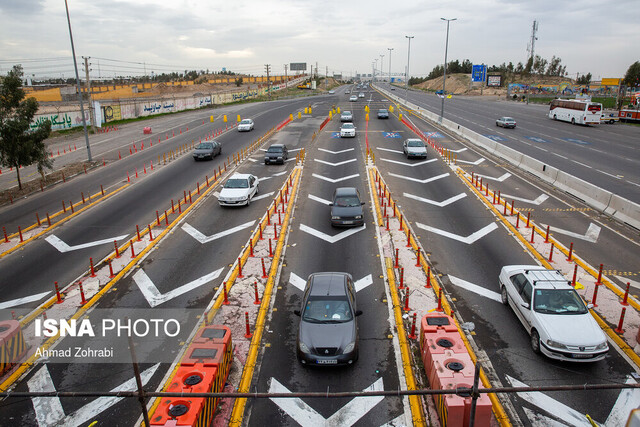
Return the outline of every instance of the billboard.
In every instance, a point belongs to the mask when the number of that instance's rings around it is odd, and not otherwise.
[[[307,63],[290,63],[289,68],[292,71],[306,71],[307,69]]]
[[[620,84],[620,79],[618,78],[602,78],[601,83],[602,86],[619,86]]]
[[[487,86],[492,87],[500,87],[501,85],[501,75],[489,75],[487,81]]]
[[[472,81],[475,82],[484,82],[486,79],[487,66],[485,65],[473,65],[472,68]]]

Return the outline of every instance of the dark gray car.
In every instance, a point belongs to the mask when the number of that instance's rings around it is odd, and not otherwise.
[[[351,274],[346,273],[330,272],[313,273],[308,278],[300,310],[293,311],[300,317],[300,321],[297,342],[297,357],[300,362],[306,365],[320,366],[325,365],[350,365],[358,359],[358,330],[356,317],[363,313],[357,309],[355,288]]]
[[[193,155],[194,160],[206,159],[207,158],[212,160],[214,156],[221,154],[221,144],[217,141],[212,141],[210,142],[202,142],[196,146],[194,150]]]
[[[285,144],[274,144],[269,147],[265,153],[265,157],[264,160],[265,164],[276,163],[284,164],[284,163],[288,158],[288,150]]]
[[[343,187],[335,189],[331,205],[331,222],[332,226],[359,226],[364,224],[364,211],[363,206],[365,203],[361,201],[359,191],[353,187]]]

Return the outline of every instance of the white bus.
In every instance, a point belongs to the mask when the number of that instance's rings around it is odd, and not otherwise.
[[[582,124],[586,125],[591,124],[599,124],[602,110],[602,105],[603,104],[584,100],[573,100],[555,99],[551,101],[549,113],[549,118],[556,120],[560,120],[570,122],[573,124]]]

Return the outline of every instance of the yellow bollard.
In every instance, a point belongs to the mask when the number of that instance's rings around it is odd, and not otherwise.
[[[366,121],[369,121],[369,115],[367,112],[365,117]]]
[[[212,114],[210,117],[210,122],[213,123],[214,121],[214,117]]]
[[[333,114],[332,113],[330,110],[329,114],[329,118],[332,119]]]
[[[290,120],[293,120],[294,119],[293,114],[290,114]]]
[[[227,116],[228,115],[223,115],[223,122],[226,123],[227,123],[227,119],[228,121]]]
[[[389,108],[389,110],[392,114],[394,112],[394,108],[392,104]]]
[[[312,114],[312,108],[311,107],[307,108],[309,109],[309,114]]]
[[[302,113],[300,112],[298,112],[298,119],[300,119],[302,115]]]
[[[370,110],[368,105],[366,106],[365,107],[365,111],[368,113]]]
[[[337,113],[340,114],[341,112],[340,107],[337,107]]]
[[[241,117],[238,113],[237,118],[237,122],[240,122],[241,121]]]

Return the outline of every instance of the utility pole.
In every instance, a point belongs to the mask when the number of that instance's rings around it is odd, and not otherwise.
[[[86,76],[86,86],[89,102],[89,109],[91,126],[94,133],[96,132],[96,122],[92,103],[91,88],[90,74],[89,63],[88,61],[91,57],[83,57],[84,61],[84,65]]]
[[[458,19],[456,18],[448,19],[442,18],[440,19],[447,22],[446,40],[445,47],[445,53],[443,73],[443,85],[441,103],[441,111],[439,119],[439,123],[442,123],[443,118],[444,114],[444,105],[446,94],[446,78],[447,60],[448,48],[449,26],[450,22]]]
[[[535,42],[537,38],[536,34],[538,30],[538,24],[536,20],[533,21],[531,39],[528,46],[527,51],[529,54],[529,58],[533,59],[534,57]]]
[[[284,64],[285,76],[285,91],[288,87],[288,79],[287,74],[288,64]]]
[[[270,100],[271,96],[270,75],[270,64],[265,64],[265,68],[267,76],[267,89],[268,97]]]
[[[387,49],[389,52],[389,84],[391,84],[391,51],[395,49],[393,48],[387,48]]]
[[[380,65],[381,63],[380,70],[380,74],[382,81],[384,81],[383,70],[384,69],[383,64],[383,59],[384,55],[382,54],[380,55],[379,55],[381,60]]]
[[[408,58],[407,63],[405,81],[406,79],[405,90],[405,103],[407,103],[408,98],[408,94],[409,74],[410,52],[410,45],[411,39],[415,37],[416,36],[405,36],[408,40]]]
[[[328,82],[328,66],[326,66],[325,77],[325,90],[327,90]]]

